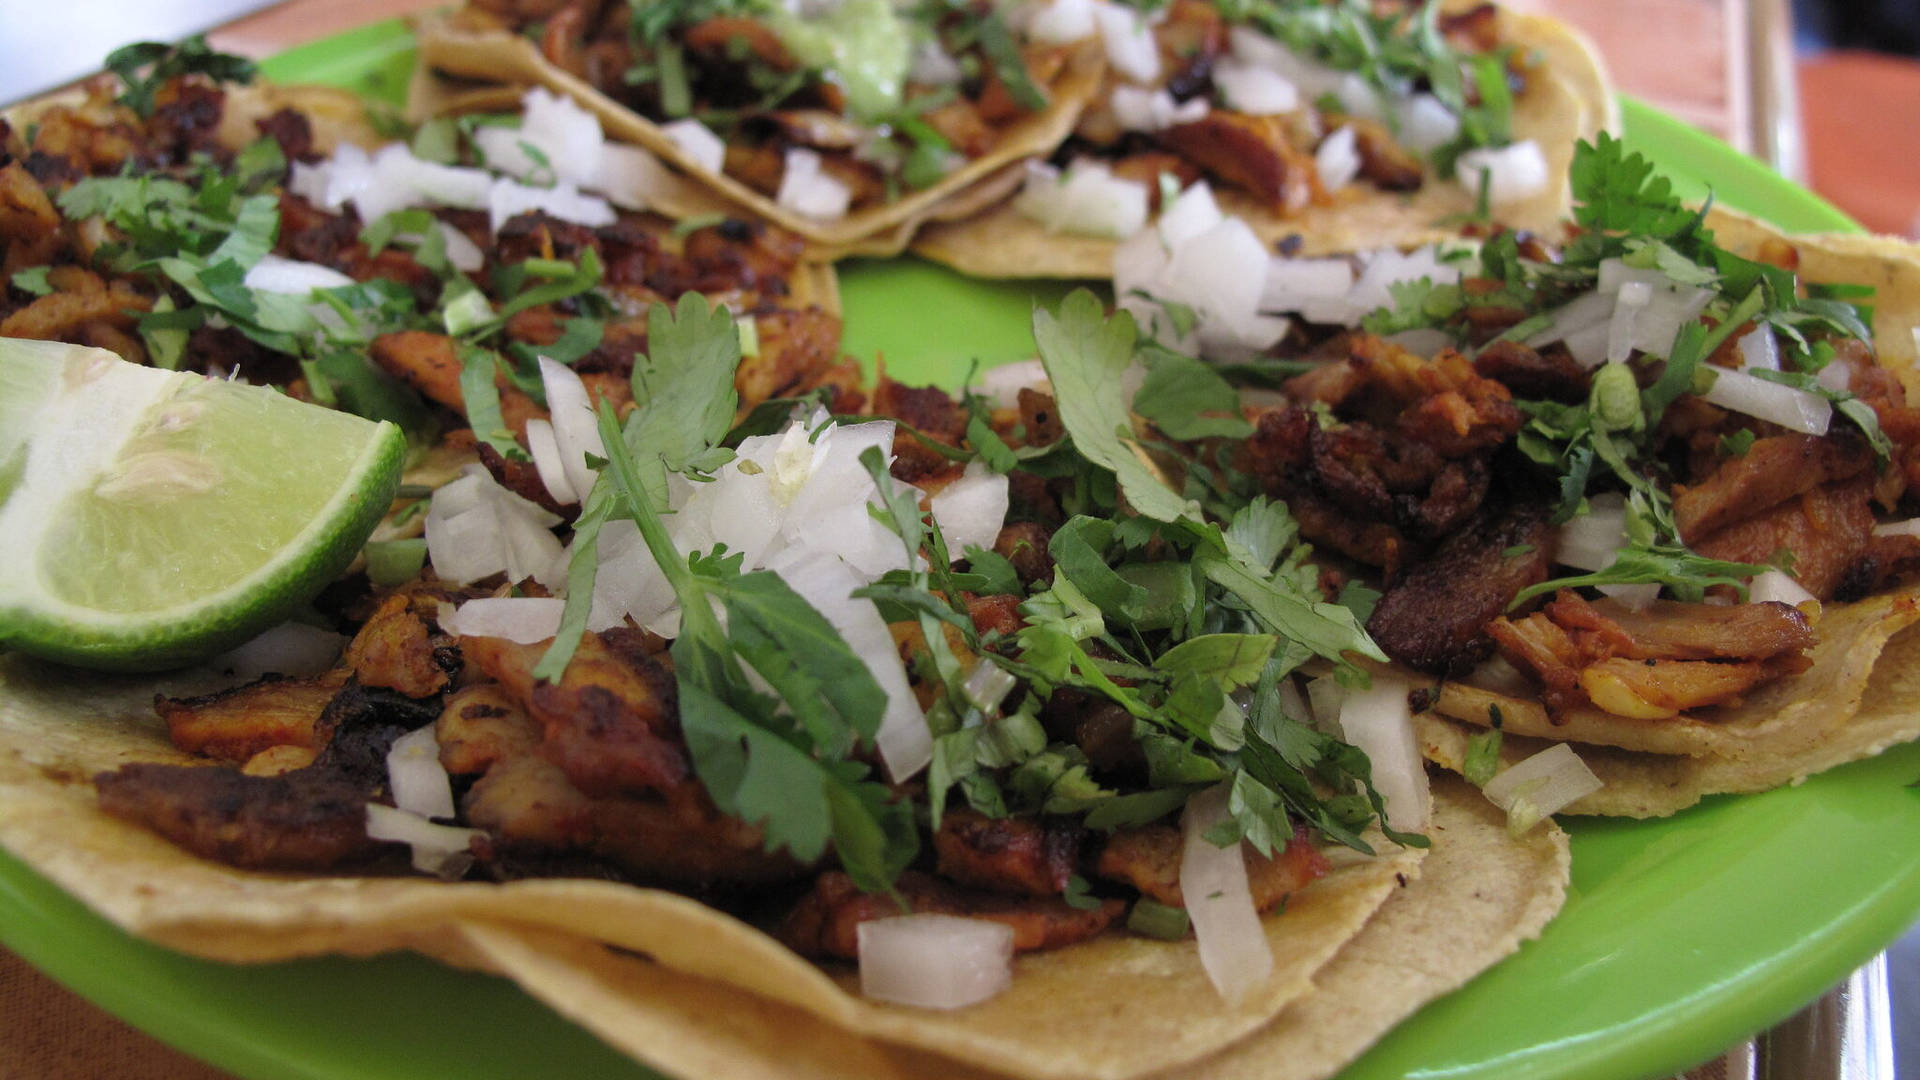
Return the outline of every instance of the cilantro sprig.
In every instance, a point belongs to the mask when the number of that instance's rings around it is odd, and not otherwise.
[[[143,118],[151,116],[155,108],[157,93],[170,79],[187,74],[203,74],[217,82],[250,83],[257,75],[257,65],[242,57],[213,50],[203,35],[194,35],[174,44],[148,41],[131,44],[115,50],[106,57],[105,66],[119,76],[126,89],[115,101],[130,108]]]

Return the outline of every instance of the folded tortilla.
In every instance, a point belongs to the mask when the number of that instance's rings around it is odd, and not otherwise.
[[[608,135],[644,147],[731,206],[776,223],[826,250],[859,254],[895,254],[884,239],[869,247],[858,246],[877,237],[912,236],[913,228],[937,215],[943,205],[1025,159],[1048,153],[1070,133],[1087,101],[1099,86],[1104,70],[1097,48],[1079,48],[1046,90],[1050,105],[1009,125],[991,151],[970,161],[927,188],[904,194],[894,202],[852,210],[845,218],[829,221],[799,216],[734,178],[702,167],[654,123],[547,60],[532,41],[502,30],[476,30],[446,15],[423,17],[416,25],[420,63],[436,72],[478,82],[538,85],[569,96],[597,116]],[[679,217],[663,203],[662,211]]]
[[[1533,139],[1542,147],[1554,183],[1542,194],[1495,209],[1494,219],[1515,228],[1555,231],[1571,207],[1567,173],[1576,141],[1620,128],[1618,105],[1596,52],[1575,31],[1558,21],[1500,9],[1500,36],[1537,58],[1525,92],[1514,102],[1513,135],[1516,140]],[[1245,219],[1268,247],[1297,235],[1301,256],[1332,254],[1390,246],[1411,246],[1457,238],[1459,217],[1474,210],[1475,198],[1462,183],[1431,177],[1418,192],[1406,194],[1379,191],[1358,180],[1333,195],[1329,203],[1312,205],[1295,215],[1282,217],[1262,203],[1228,186],[1215,185],[1221,211]],[[973,276],[1089,279],[1110,278],[1116,240],[1056,232],[1015,210],[1010,200],[966,221],[923,228],[911,250]]]

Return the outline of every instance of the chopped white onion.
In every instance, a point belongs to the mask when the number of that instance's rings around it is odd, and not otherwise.
[[[618,217],[607,200],[583,193],[570,183],[564,183],[548,188],[532,187],[502,176],[492,183],[487,202],[491,228],[497,233],[510,219],[523,213],[540,212],[571,223],[594,227],[612,224]]]
[[[580,498],[567,476],[552,425],[547,419],[533,418],[528,421],[526,431],[529,452],[543,485],[557,504],[568,505],[579,502]]]
[[[447,633],[461,636],[498,638],[524,644],[534,644],[554,638],[558,633],[565,605],[563,599],[540,597],[495,597],[471,600],[443,614],[438,620],[442,630]]]
[[[1095,3],[1091,0],[1053,0],[1033,8],[1027,20],[1025,30],[1030,39],[1040,43],[1057,45],[1073,43],[1092,36],[1096,32],[1095,17]]]
[[[1895,522],[1889,522],[1876,525],[1871,532],[1875,537],[1897,536],[1913,536],[1920,537],[1920,518],[1913,518]]]
[[[544,154],[553,179],[582,186],[590,185],[599,173],[605,140],[598,119],[571,98],[536,86],[529,89],[522,97],[522,115],[517,137]],[[479,133],[509,129],[481,127]]]
[[[1742,371],[1719,368],[1707,368],[1714,373],[1713,385],[1701,396],[1715,405],[1777,424],[1790,430],[1818,436],[1826,433],[1831,422],[1832,406],[1828,399],[1808,391],[1768,381]]]
[[[725,143],[719,136],[697,119],[687,118],[666,124],[661,130],[679,149],[706,171],[717,174],[723,170],[725,154]]]
[[[952,557],[962,558],[968,545],[990,549],[1002,528],[1010,505],[1008,477],[989,468],[980,460],[967,463],[962,475],[930,498],[931,513],[945,535]]]
[[[1104,3],[1096,6],[1093,12],[1103,43],[1109,66],[1133,83],[1152,84],[1160,75],[1160,57],[1158,45],[1150,27],[1137,11],[1121,3]]]
[[[464,232],[443,221],[435,221],[435,228],[444,236],[446,254],[450,264],[457,269],[467,273],[476,273],[484,267],[485,254]]]
[[[1202,965],[1215,989],[1230,1003],[1237,1003],[1271,977],[1274,967],[1273,956],[1251,894],[1240,841],[1221,849],[1206,838],[1208,832],[1229,818],[1227,787],[1218,785],[1190,797],[1182,817],[1183,843],[1179,882],[1183,900],[1194,930]]]
[[[1750,371],[1755,369],[1780,370],[1779,352],[1776,338],[1772,329],[1763,325],[1741,337],[1737,343],[1741,358],[1741,369]]]
[[[1363,256],[1364,266],[1347,299],[1348,306],[1364,313],[1392,305],[1391,286],[1426,278],[1437,285],[1456,284],[1462,276],[1458,264],[1443,261],[1438,247],[1428,245],[1403,253],[1391,248],[1378,249]]]
[[[1275,72],[1294,85],[1304,99],[1313,99],[1336,90],[1345,79],[1345,73],[1296,54],[1278,41],[1247,26],[1234,26],[1228,31],[1232,56],[1242,63],[1259,66]]]
[[[449,775],[441,762],[435,724],[427,724],[395,740],[386,757],[390,789],[396,808],[427,818],[452,818],[456,814]]]
[[[655,156],[643,148],[622,143],[608,143],[602,148],[598,170],[587,186],[599,191],[613,204],[631,210],[648,209],[674,182],[672,175]]]
[[[963,681],[961,691],[964,697],[983,713],[995,714],[1006,697],[1018,683],[1017,678],[998,665],[984,660],[979,660]]]
[[[449,879],[458,878],[472,865],[471,842],[486,836],[482,830],[439,825],[416,814],[375,803],[368,803],[365,832],[374,840],[405,843],[411,847],[414,869]]]
[[[1551,181],[1551,175],[1544,155],[1536,142],[1529,139],[1498,148],[1478,148],[1461,154],[1456,167],[1462,183],[1473,191],[1480,191],[1483,173],[1486,179],[1488,201],[1496,207],[1527,199],[1546,191]]]
[[[1453,140],[1459,134],[1460,118],[1430,93],[1417,93],[1399,106],[1400,130],[1400,142],[1415,153],[1424,155]]]
[[[1208,184],[1203,181],[1188,186],[1175,199],[1171,206],[1163,207],[1156,228],[1163,243],[1170,250],[1219,224],[1224,218]]]
[[[1626,362],[1631,353],[1638,315],[1650,305],[1654,290],[1647,282],[1635,281],[1623,284],[1615,298],[1615,306],[1609,324],[1606,360],[1610,363]]]
[[[1638,584],[1604,584],[1596,587],[1602,594],[1619,602],[1632,611],[1644,611],[1657,599],[1663,587],[1658,583],[1642,583]]]
[[[438,577],[460,585],[504,571],[514,582],[529,577],[553,587],[564,582],[564,565],[561,545],[549,530],[561,519],[500,485],[479,465],[468,465],[459,477],[438,489],[430,502],[425,525],[428,554]]]
[[[1372,784],[1385,801],[1387,824],[1403,833],[1424,830],[1431,813],[1431,795],[1423,759],[1414,730],[1409,700],[1411,685],[1403,678],[1375,672],[1369,689],[1349,691],[1340,705],[1340,726],[1344,740],[1365,752],[1370,760]]]
[[[1050,392],[1050,384],[1042,361],[1036,358],[1002,365],[984,370],[975,391],[1001,408],[1014,408],[1018,406],[1018,394],[1021,389],[1032,389],[1043,392]]]
[[[250,682],[269,674],[293,677],[316,675],[332,667],[348,640],[345,636],[299,622],[286,622],[267,630],[237,647],[208,661],[206,666],[216,671],[229,672],[241,682]]]
[[[570,368],[542,355],[539,364],[560,465],[574,496],[573,500],[561,500],[558,493],[554,493],[557,500],[571,502],[584,499],[595,483],[597,472],[585,461],[588,455],[605,458],[606,448],[600,434],[590,397],[580,376]]]
[[[1289,326],[1287,319],[1265,316],[1258,312],[1268,258],[1265,247],[1244,220],[1233,216],[1176,247],[1156,288],[1150,289],[1151,295],[1187,304],[1198,316],[1199,345],[1209,356],[1263,351],[1278,342]]]
[[[1294,111],[1300,104],[1299,90],[1293,83],[1271,68],[1229,60],[1216,61],[1213,72],[1213,81],[1228,107],[1248,115],[1275,115]]]
[[[1123,130],[1156,133],[1177,125],[1196,122],[1205,118],[1211,109],[1205,98],[1197,97],[1178,103],[1168,91],[1118,84],[1109,94],[1109,106],[1115,120]]]
[[[807,148],[793,147],[786,151],[783,175],[776,196],[776,203],[783,208],[805,217],[823,221],[837,220],[845,217],[850,207],[852,192],[844,183],[822,171],[820,154]]]
[[[1809,601],[1817,602],[1817,598],[1790,575],[1777,569],[1770,569],[1754,576],[1749,583],[1749,603],[1779,602],[1796,607]]]
[[[1329,192],[1338,191],[1352,181],[1358,174],[1362,164],[1357,148],[1357,136],[1351,125],[1344,125],[1323,139],[1315,154],[1316,170],[1322,185]]]
[[[1604,785],[1566,743],[1557,743],[1547,749],[1531,756],[1502,771],[1486,784],[1483,791],[1487,798],[1507,812],[1509,833],[1520,835],[1576,800],[1599,790]]]
[[[1815,375],[1815,382],[1825,389],[1835,392],[1850,392],[1853,367],[1849,362],[1834,358]]]
[[[857,925],[857,943],[862,994],[869,998],[925,1008],[955,1009],[983,1001],[1006,989],[1012,982],[1013,928],[1005,923],[940,914],[915,914],[867,920]]]
[[[1597,571],[1612,565],[1618,553],[1628,543],[1625,528],[1625,500],[1615,492],[1592,496],[1588,504],[1588,512],[1572,518],[1560,527],[1555,547],[1555,559],[1559,564],[1580,569]]]
[[[242,282],[246,287],[267,292],[304,296],[317,289],[339,288],[356,284],[353,278],[330,267],[319,264],[289,259],[268,252],[245,275]]]
[[[1148,217],[1149,191],[1144,183],[1114,176],[1106,163],[1085,159],[1071,164],[1065,174],[1042,162],[1029,162],[1025,183],[1013,204],[1018,213],[1047,225],[1048,230],[1123,240],[1142,230]]]
[[[959,84],[965,76],[956,60],[945,51],[937,41],[929,39],[920,41],[916,45],[909,74],[910,81],[927,86],[945,86]]]
[[[1548,326],[1526,339],[1525,344],[1533,348],[1539,348],[1557,341],[1565,341],[1575,360],[1589,368],[1605,361],[1605,333],[1614,305],[1613,295],[1599,290],[1583,294],[1552,312]],[[1599,327],[1601,335],[1599,348],[1595,350],[1574,349],[1576,336],[1591,331]],[[1582,345],[1589,339],[1582,337]]]
[[[1383,119],[1381,95],[1375,86],[1357,72],[1348,72],[1343,74],[1333,88],[1334,95],[1338,98],[1342,108],[1348,115],[1374,120]]]
[[[393,211],[411,207],[440,205],[471,209],[487,208],[496,179],[484,169],[448,166],[420,160],[403,144],[395,143],[382,148],[371,160],[371,173],[358,187],[350,200],[363,222],[374,222]],[[341,167],[343,158],[336,153],[335,183],[346,180]]]
[[[1356,282],[1353,261],[1344,257],[1320,258],[1296,258],[1276,257],[1268,261],[1259,307],[1262,312],[1293,312],[1315,323],[1351,325],[1367,314],[1348,298]]]

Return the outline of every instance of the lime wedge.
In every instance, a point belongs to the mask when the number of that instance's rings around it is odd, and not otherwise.
[[[122,670],[160,670],[212,656],[283,620],[345,568],[389,505],[397,485],[406,445],[399,428],[297,401],[273,390],[129,364],[107,351],[57,343],[0,339],[0,536],[6,537],[7,569],[0,576],[0,646],[82,666]]]

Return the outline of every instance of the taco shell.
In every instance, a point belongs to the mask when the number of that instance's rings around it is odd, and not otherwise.
[[[541,86],[571,97],[597,116],[608,136],[640,145],[734,206],[789,229],[828,250],[841,248],[924,221],[946,202],[1015,163],[1047,153],[1070,133],[1083,107],[1099,85],[1104,70],[1097,49],[1080,48],[1047,90],[1051,105],[1011,125],[993,151],[971,161],[928,188],[905,195],[892,203],[856,210],[838,221],[821,221],[793,214],[770,198],[732,178],[702,168],[652,122],[606,96],[581,79],[547,61],[531,41],[500,29],[477,30],[460,24],[456,18],[429,15],[415,25],[421,65],[463,79]]]
[[[1496,209],[1495,219],[1513,227],[1543,231],[1556,228],[1571,206],[1566,175],[1576,141],[1620,126],[1618,106],[1596,52],[1573,31],[1555,20],[1500,10],[1502,37],[1539,58],[1525,94],[1514,101],[1514,138],[1538,141],[1556,185],[1540,195]],[[1357,182],[1334,194],[1330,203],[1312,205],[1296,216],[1280,217],[1250,196],[1220,185],[1214,190],[1222,213],[1244,219],[1268,247],[1294,235],[1300,237],[1299,255],[1312,256],[1391,246],[1410,246],[1458,238],[1458,227],[1444,223],[1474,210],[1475,197],[1460,183],[1432,178],[1418,191],[1407,195],[1377,191]],[[1054,232],[1006,203],[965,221],[925,228],[913,244],[913,252],[976,277],[1110,278],[1116,240]]]

